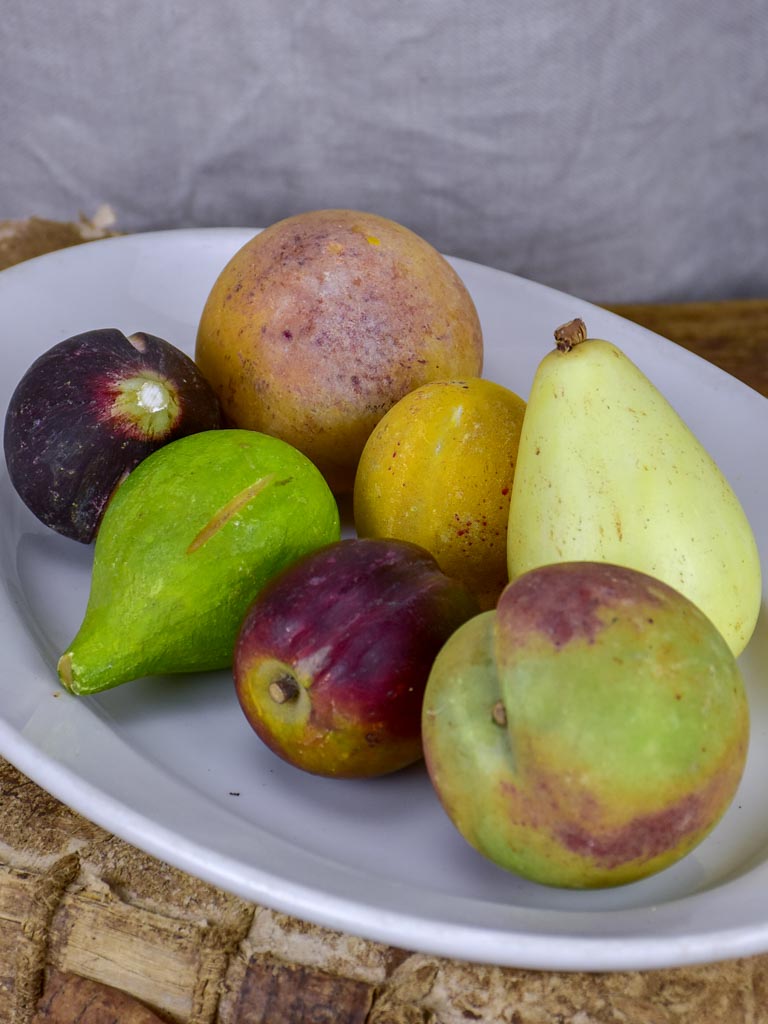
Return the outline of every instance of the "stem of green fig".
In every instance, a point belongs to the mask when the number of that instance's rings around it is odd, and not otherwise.
[[[574,347],[587,339],[587,331],[585,323],[581,318],[576,318],[556,328],[554,334],[557,349],[562,352],[568,352]]]
[[[72,667],[72,659],[70,654],[66,653],[59,660],[57,666],[57,671],[61,680],[69,691],[71,689],[73,680]]]
[[[271,682],[268,687],[268,692],[273,701],[280,704],[296,700],[300,694],[299,686],[295,679],[290,675],[284,674]]]

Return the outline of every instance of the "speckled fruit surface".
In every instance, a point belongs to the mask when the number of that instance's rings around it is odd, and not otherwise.
[[[195,358],[233,424],[274,434],[298,447],[320,468],[335,491],[351,491],[356,463],[368,435],[383,414],[404,394],[428,380],[480,373],[482,366],[482,332],[474,303],[455,269],[430,244],[405,227],[375,214],[345,210],[322,210],[296,215],[272,225],[247,242],[223,268],[207,298],[198,329]]]

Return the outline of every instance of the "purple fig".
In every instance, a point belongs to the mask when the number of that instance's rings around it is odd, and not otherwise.
[[[22,500],[42,523],[64,536],[86,543],[92,542],[112,493],[129,472],[151,452],[182,436],[225,425],[217,397],[191,358],[167,341],[144,332],[126,336],[119,330],[107,328],[84,332],[56,344],[32,363],[15,389],[7,409],[4,433],[4,451],[10,479]]]
[[[355,539],[336,542],[298,561],[267,585],[246,614],[235,645],[234,674],[237,694],[244,713],[256,733],[277,755],[297,767],[318,775],[352,778],[380,776],[418,761],[422,755],[420,724],[423,693],[432,663],[446,640],[460,625],[480,611],[475,600],[463,584],[445,575],[429,552],[407,541]]]

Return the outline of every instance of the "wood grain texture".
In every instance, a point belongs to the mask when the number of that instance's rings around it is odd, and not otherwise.
[[[77,815],[0,758],[0,1023],[7,1024],[252,1024],[337,1021],[341,1024],[538,1024],[723,1024],[768,1024],[768,956],[670,970],[603,974],[536,972],[471,964],[413,953],[316,926],[242,901],[144,854]],[[614,306],[610,308],[708,359],[765,395],[768,391],[768,299],[670,305]],[[0,223],[0,268],[64,245],[79,244],[110,230],[106,225],[61,224],[34,219]]]
[[[611,310],[663,336],[716,365],[768,397],[768,300],[759,299],[741,300],[673,304],[608,306]]]
[[[275,1021],[309,1021],[325,1024],[366,1024],[373,1001],[374,989],[372,985],[298,965],[291,965],[266,957],[255,957],[249,962],[237,1000],[233,1024],[271,1024]]]
[[[81,977],[52,970],[48,972],[44,993],[40,1000],[31,1024],[164,1024],[163,1020],[136,1000],[118,989],[97,983]]]

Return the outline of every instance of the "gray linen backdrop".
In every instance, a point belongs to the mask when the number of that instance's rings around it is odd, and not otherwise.
[[[122,230],[211,225],[262,226],[302,209],[339,206],[371,210],[403,222],[448,253],[503,268],[597,301],[672,300],[768,295],[768,0],[570,0],[196,0],[187,3],[168,0],[6,0],[0,22],[0,219],[37,215],[68,219],[109,203]]]

